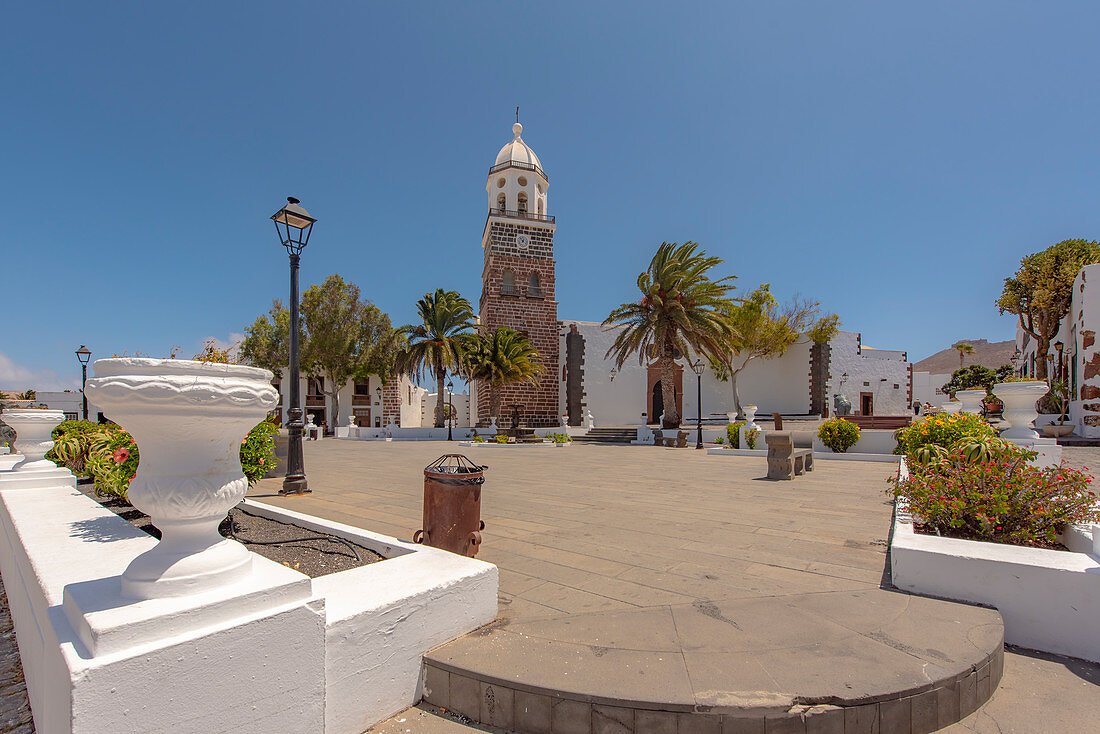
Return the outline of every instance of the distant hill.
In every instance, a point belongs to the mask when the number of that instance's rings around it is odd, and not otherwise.
[[[966,342],[973,346],[975,353],[964,355],[963,366],[979,364],[992,369],[1011,364],[1011,357],[1015,350],[1015,340],[989,342],[984,339],[963,339],[952,343]],[[935,374],[949,374],[960,367],[958,351],[951,346],[913,364],[913,370]]]

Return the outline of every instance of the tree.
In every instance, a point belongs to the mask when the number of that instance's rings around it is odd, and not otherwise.
[[[1048,378],[1045,356],[1049,351],[1051,340],[1058,331],[1061,321],[1067,314],[1071,305],[1072,285],[1079,271],[1086,265],[1100,262],[1100,243],[1078,239],[1061,241],[1041,252],[1025,256],[1014,276],[1005,279],[1002,293],[995,304],[1001,313],[1010,313],[1018,316],[1019,326],[1037,342],[1036,377],[1041,380]]]
[[[981,365],[971,365],[954,371],[951,376],[950,380],[941,387],[941,391],[952,396],[958,391],[976,388],[982,388],[989,392],[993,390],[993,385],[1006,379],[1013,374],[1013,368],[1007,364],[994,370]]]
[[[312,285],[301,297],[301,319],[304,335],[301,351],[302,370],[315,377],[324,377],[322,391],[331,398],[334,419],[339,413],[339,392],[352,377],[363,379],[375,373],[384,379],[389,376],[399,342],[388,316],[370,301],[362,299],[359,287],[345,281],[337,274],[332,274],[320,285]]]
[[[973,346],[966,342],[959,342],[952,347],[959,352],[960,368],[961,370],[964,365],[964,355],[973,355],[975,351]]]
[[[733,289],[733,275],[712,281],[707,272],[724,261],[708,255],[695,242],[681,244],[664,242],[660,245],[647,270],[638,276],[637,284],[642,296],[638,302],[622,304],[611,312],[602,324],[621,328],[604,358],[614,356],[617,369],[636,353],[640,364],[646,359],[656,359],[664,402],[664,428],[679,427],[680,418],[674,397],[675,361],[690,351],[708,358],[721,358],[731,329],[719,309],[725,305],[728,292]]]
[[[507,384],[522,382],[537,383],[539,375],[545,372],[545,367],[541,364],[538,352],[533,348],[525,335],[508,328],[501,327],[490,331],[477,334],[471,337],[467,346],[467,370],[470,378],[480,380],[488,386],[490,415],[500,416],[501,388]]]
[[[435,378],[437,384],[435,418],[435,427],[444,427],[443,394],[448,371],[461,372],[465,369],[465,350],[472,330],[474,314],[470,302],[455,291],[447,291],[441,288],[432,293],[427,293],[416,303],[421,323],[406,325],[400,328],[407,340],[407,344],[398,355],[394,367],[397,371],[415,373],[418,383],[426,370]]]
[[[32,389],[28,389],[18,394],[17,397],[18,400],[27,401],[31,401],[36,400],[36,391]]]
[[[274,299],[268,314],[259,316],[246,330],[246,335],[238,349],[238,358],[244,363],[270,370],[280,379],[289,362],[289,342],[290,320],[289,312],[278,299]]]
[[[731,381],[735,411],[742,412],[737,380],[739,375],[751,361],[758,358],[769,359],[781,357],[791,346],[804,341],[819,343],[830,341],[839,330],[839,317],[835,314],[820,315],[820,303],[798,298],[781,305],[770,292],[770,284],[765,283],[750,293],[747,298],[728,301],[719,307],[719,311],[729,324],[725,353],[710,362],[719,379]]]

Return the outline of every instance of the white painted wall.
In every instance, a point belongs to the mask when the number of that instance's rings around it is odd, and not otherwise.
[[[453,404],[455,412],[455,427],[468,427],[472,425],[470,419],[470,393],[447,393],[444,399]],[[424,392],[421,403],[421,409],[420,426],[429,427],[434,425],[437,394]]]
[[[855,332],[840,332],[830,343],[830,377],[828,391],[828,398],[831,415],[833,410],[833,395],[843,394],[851,401],[853,414],[860,414],[860,392],[873,392],[873,406],[875,415],[901,415],[912,414],[911,403],[908,399],[909,365],[903,352],[873,349],[861,347],[859,334]]]
[[[927,402],[937,407],[950,398],[939,389],[950,380],[951,374],[931,373],[923,371],[913,371],[913,401]]]

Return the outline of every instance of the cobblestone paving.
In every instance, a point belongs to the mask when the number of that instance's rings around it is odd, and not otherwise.
[[[1100,447],[1074,447],[1068,446],[1063,448],[1063,462],[1067,465],[1074,468],[1083,470],[1088,467],[1087,471],[1094,475],[1100,475]]]
[[[34,728],[11,617],[2,583],[0,583],[0,734],[33,734]]]

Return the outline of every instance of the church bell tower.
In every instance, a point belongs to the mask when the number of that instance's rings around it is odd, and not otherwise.
[[[501,388],[501,413],[497,426],[508,426],[513,404],[521,404],[520,413],[527,427],[559,426],[559,346],[553,241],[556,220],[548,212],[548,179],[535,152],[521,139],[522,127],[517,121],[513,126],[514,139],[502,147],[487,177],[488,212],[482,240],[484,254],[483,285],[479,311],[481,327],[486,330],[505,327],[524,333],[537,351],[546,370],[535,384],[511,384]],[[489,414],[488,387],[478,384],[478,419],[480,424],[488,424]]]

